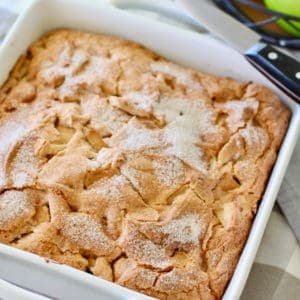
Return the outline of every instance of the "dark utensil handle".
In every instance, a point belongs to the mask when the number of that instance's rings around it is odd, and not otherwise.
[[[292,98],[300,104],[300,62],[290,56],[285,54],[281,52],[276,48],[266,44],[260,43],[248,50],[245,54],[249,61],[267,77]]]

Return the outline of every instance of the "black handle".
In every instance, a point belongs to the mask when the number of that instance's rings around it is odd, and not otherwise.
[[[256,45],[247,51],[245,54],[249,61],[253,64],[267,77],[292,98],[300,104],[300,62],[290,56],[283,53],[276,49],[276,48],[266,44],[261,43]]]

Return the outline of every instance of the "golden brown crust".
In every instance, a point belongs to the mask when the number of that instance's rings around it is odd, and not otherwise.
[[[106,36],[67,30],[60,30],[49,33],[31,46],[26,56],[21,57],[0,91],[0,242],[44,256],[149,295],[163,299],[220,299],[231,277],[247,236],[261,196],[288,124],[289,112],[272,92],[258,85],[240,83],[231,79],[212,77],[169,62],[137,44]]]

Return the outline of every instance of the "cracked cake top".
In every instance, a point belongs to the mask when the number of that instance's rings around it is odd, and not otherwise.
[[[226,78],[213,77],[173,63],[134,43],[107,36],[68,30],[57,30],[47,34],[30,47],[27,54],[20,58],[0,92],[0,242],[41,255],[160,299],[220,299],[231,277],[242,249],[288,123],[289,112],[272,92],[265,88],[251,83],[242,83]]]

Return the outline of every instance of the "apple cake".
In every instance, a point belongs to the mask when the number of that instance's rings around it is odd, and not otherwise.
[[[222,78],[204,74],[169,61],[135,43],[103,35],[70,30],[54,30],[35,42],[18,61],[0,90],[0,242],[51,259],[148,295],[162,299],[220,299],[233,273],[246,239],[289,121],[290,112],[269,89],[249,82],[241,83],[229,78]]]

